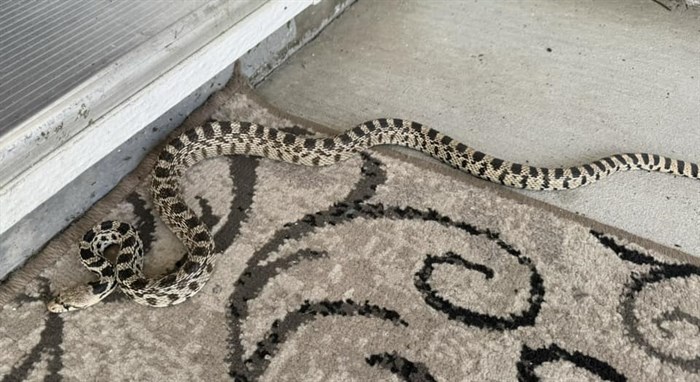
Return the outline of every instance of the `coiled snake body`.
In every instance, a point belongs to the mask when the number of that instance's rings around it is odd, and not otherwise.
[[[97,303],[120,286],[124,293],[139,303],[157,307],[162,307],[181,303],[201,290],[210,277],[216,258],[212,236],[208,228],[185,203],[180,194],[178,181],[183,172],[203,159],[223,155],[246,155],[263,157],[306,166],[326,166],[342,161],[360,151],[379,145],[398,145],[418,150],[440,160],[453,167],[483,179],[515,188],[535,190],[555,190],[572,189],[598,180],[619,171],[638,169],[670,173],[692,178],[700,178],[698,165],[653,154],[617,154],[584,165],[567,168],[542,168],[508,162],[477,151],[435,130],[414,122],[397,119],[376,119],[365,123],[332,138],[307,138],[246,122],[214,122],[189,130],[171,141],[162,151],[152,172],[152,200],[161,217],[188,250],[182,265],[172,273],[154,279],[145,277],[142,272],[143,254],[142,244],[137,232],[127,223],[112,221],[103,222],[86,233],[79,245],[81,261],[91,271],[100,276],[98,280],[62,292],[47,304],[52,313],[84,308]],[[120,247],[115,266],[104,257],[105,250],[114,243]]]

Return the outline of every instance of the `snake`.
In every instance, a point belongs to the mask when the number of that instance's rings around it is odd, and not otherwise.
[[[178,267],[166,274],[150,278],[143,274],[144,248],[138,233],[131,224],[118,221],[105,221],[90,229],[79,243],[80,260],[98,279],[60,292],[46,304],[50,312],[58,313],[86,308],[99,302],[119,287],[124,294],[138,303],[154,307],[165,307],[181,303],[198,293],[211,277],[217,257],[211,232],[207,226],[184,201],[180,191],[179,180],[185,171],[204,159],[226,155],[247,155],[307,166],[330,166],[373,147],[383,145],[403,146],[426,154],[462,171],[487,181],[514,188],[532,190],[567,190],[593,183],[620,171],[641,170],[667,173],[700,180],[698,164],[647,153],[616,154],[579,166],[555,168],[538,167],[506,161],[476,150],[436,130],[419,123],[395,118],[381,118],[365,122],[333,137],[307,137],[249,122],[231,121],[214,121],[186,131],[166,144],[160,152],[152,172],[150,189],[153,203],[162,220],[184,245],[187,251]],[[110,261],[106,255],[110,247],[118,248],[115,262]]]

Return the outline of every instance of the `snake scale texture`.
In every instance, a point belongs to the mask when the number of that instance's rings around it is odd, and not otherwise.
[[[187,169],[203,159],[225,155],[245,155],[262,157],[305,166],[326,166],[342,161],[359,152],[378,145],[392,145],[403,146],[423,152],[455,168],[485,180],[516,188],[534,190],[560,190],[576,188],[599,180],[616,172],[637,169],[669,173],[696,179],[700,178],[698,165],[653,154],[638,153],[613,155],[587,164],[566,168],[543,168],[508,162],[473,149],[433,129],[407,120],[382,118],[366,122],[332,138],[307,138],[248,122],[214,122],[189,130],[171,141],[162,151],[152,172],[152,199],[160,216],[185,246],[188,253],[177,270],[157,278],[149,278],[143,275],[143,247],[137,232],[127,223],[112,221],[103,222],[86,233],[79,245],[81,261],[91,271],[99,276],[98,280],[59,293],[48,305],[49,310],[56,313],[84,308],[99,302],[119,286],[124,293],[139,303],[156,307],[163,307],[180,303],[191,297],[203,288],[213,271],[216,258],[212,236],[208,228],[183,201],[179,187],[179,179]],[[115,244],[119,247],[115,266],[104,256],[105,250]]]

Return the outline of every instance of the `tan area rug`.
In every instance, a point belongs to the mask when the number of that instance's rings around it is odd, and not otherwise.
[[[186,174],[182,182],[187,200],[212,228],[221,256],[213,276],[201,293],[179,306],[157,309],[135,304],[118,292],[86,311],[57,315],[47,313],[44,304],[53,292],[92,278],[79,264],[76,241],[90,226],[105,219],[120,219],[137,225],[148,253],[146,272],[153,275],[172,269],[185,251],[152,210],[147,185],[153,156],[73,226],[53,240],[44,251],[0,287],[0,381],[46,380],[89,381],[95,380],[242,381],[506,381],[521,380],[700,381],[700,263],[692,257],[545,206],[444,167],[381,148],[332,167],[316,169],[245,157],[219,158],[201,163]],[[237,81],[215,96],[185,123],[189,127],[210,118],[248,120],[279,128],[287,126],[299,134],[326,132],[323,128],[272,109]]]

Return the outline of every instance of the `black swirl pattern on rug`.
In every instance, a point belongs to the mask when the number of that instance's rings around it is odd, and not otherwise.
[[[22,362],[13,366],[9,373],[4,376],[0,382],[10,382],[26,380],[30,373],[46,358],[46,375],[43,381],[52,382],[62,381],[62,377],[59,372],[63,369],[63,363],[62,359],[64,352],[62,346],[63,341],[64,321],[61,315],[46,313],[44,327],[41,332],[39,340],[32,348]],[[43,305],[47,302],[45,296],[50,296],[49,284],[49,280],[43,277],[39,277],[39,297],[34,297],[26,295],[20,295],[14,300],[21,304],[39,301],[43,303],[41,309],[43,309]]]
[[[667,353],[653,345],[645,336],[644,331],[640,330],[640,320],[635,313],[636,300],[640,292],[659,283],[679,278],[686,279],[693,277],[700,277],[700,267],[690,264],[679,264],[662,262],[629,247],[618,243],[615,239],[600,232],[591,229],[590,234],[598,239],[601,244],[611,250],[622,260],[639,265],[646,265],[652,267],[646,272],[631,274],[631,280],[625,287],[618,310],[622,316],[627,335],[645,351],[648,355],[678,366],[688,372],[696,373],[700,371],[700,355],[690,358],[681,358]],[[700,332],[700,317],[695,316],[676,307],[672,310],[664,312],[651,320],[665,335],[668,339],[675,335],[666,328],[664,324],[681,321],[696,327]]]
[[[415,363],[401,356],[395,353],[389,353],[373,354],[365,359],[368,365],[377,367],[388,370],[395,375],[407,382],[415,382],[419,381],[430,382],[436,382],[436,379],[432,375],[424,364],[416,362]]]
[[[204,197],[197,195],[195,198],[200,206],[201,212],[201,219],[205,225],[211,229],[213,227],[218,224],[222,217],[215,215],[211,206],[208,199],[205,199]]]
[[[147,207],[147,201],[136,191],[134,191],[126,197],[126,201],[132,205],[134,215],[135,215],[138,220],[134,227],[139,233],[143,246],[143,252],[147,255],[150,251],[155,238],[155,218],[151,209]]]
[[[398,312],[371,304],[367,300],[363,303],[357,303],[350,299],[342,301],[331,301],[327,300],[316,302],[305,301],[296,311],[289,313],[281,320],[275,320],[271,326],[266,338],[256,344],[256,348],[252,355],[243,362],[245,370],[236,372],[232,375],[236,381],[251,381],[256,380],[264,373],[281,344],[302,325],[313,320],[318,316],[359,316],[379,319],[390,322],[398,326],[409,326],[402,318]]]
[[[259,159],[242,156],[234,156],[229,159],[229,176],[234,182],[234,196],[230,205],[230,210],[223,225],[214,233],[215,251],[221,252],[230,247],[238,236],[242,222],[247,219],[249,210],[253,202],[254,187],[257,179],[256,170],[259,164]]]
[[[494,330],[506,330],[533,325],[544,300],[545,291],[542,278],[531,260],[523,255],[512,246],[504,242],[497,233],[487,229],[480,229],[464,222],[455,222],[449,217],[430,209],[425,211],[409,207],[404,208],[366,202],[374,193],[378,185],[384,183],[386,175],[379,162],[368,155],[363,153],[362,177],[355,187],[344,200],[335,204],[326,210],[307,215],[292,223],[288,223],[252,256],[238,281],[230,298],[230,335],[229,339],[230,353],[226,360],[231,363],[230,374],[240,381],[252,380],[263,374],[268,363],[246,358],[241,343],[241,326],[248,315],[248,301],[255,299],[269,280],[292,265],[304,259],[311,259],[330,255],[309,250],[303,250],[286,257],[272,261],[264,265],[259,265],[269,254],[278,250],[287,240],[300,238],[313,232],[319,227],[339,225],[360,217],[367,219],[418,220],[456,228],[472,236],[480,236],[493,241],[508,254],[517,258],[519,263],[530,270],[530,287],[527,310],[504,318],[482,314],[458,307],[439,297],[430,289],[430,262],[416,277],[416,286],[426,297],[428,305],[454,319],[467,325]],[[493,275],[493,271],[483,265],[472,264],[471,268]],[[456,264],[458,256],[454,255],[448,260]]]
[[[453,252],[449,252],[442,256],[429,256],[424,260],[424,264],[415,277],[415,286],[422,294],[426,303],[431,307],[447,315],[450,320],[454,320],[470,326],[501,331],[514,329],[524,326],[531,326],[535,324],[535,320],[540,310],[544,297],[544,289],[543,280],[530,260],[520,255],[518,251],[498,238],[497,234],[490,233],[486,235],[493,240],[510,255],[517,257],[520,264],[528,267],[530,271],[530,295],[528,299],[529,309],[519,314],[510,313],[509,317],[501,317],[485,314],[467,309],[454,304],[441,296],[435,291],[430,283],[435,264],[447,264],[459,266],[471,270],[482,273],[487,280],[493,278],[494,272],[491,268],[465,260]]]
[[[256,172],[260,162],[260,158],[237,155],[228,158],[229,162],[229,176],[233,181],[234,187],[233,194],[233,198],[230,204],[229,212],[223,225],[213,233],[213,237],[215,244],[215,251],[221,253],[231,246],[239,234],[242,223],[247,219],[249,210],[253,203],[254,189],[257,179],[257,174]],[[200,196],[199,201],[202,207],[202,219],[212,229],[222,218],[213,214],[211,208],[203,208],[208,204],[208,200]],[[311,132],[298,126],[283,127],[279,130],[300,135],[310,135]]]
[[[303,260],[323,257],[329,254],[308,250],[303,250],[286,257],[275,260],[264,265],[257,265],[289,239],[297,239],[314,230],[315,226],[311,224],[314,220],[307,215],[298,221],[286,224],[283,229],[277,231],[270,240],[257,250],[247,262],[247,266],[235,284],[235,288],[229,299],[229,354],[225,359],[230,365],[230,374],[242,380],[250,379],[250,375],[244,371],[251,365],[245,365],[244,349],[240,346],[242,333],[241,326],[249,314],[247,302],[257,297],[267,282],[274,277],[281,271]],[[361,177],[343,201],[359,203],[372,197],[376,191],[378,185],[385,183],[386,179],[386,173],[381,167],[381,163],[365,153],[361,153],[362,164],[360,169]],[[336,210],[332,207],[327,210],[317,213],[329,217],[330,224],[334,224]]]
[[[536,373],[536,368],[548,362],[567,361],[579,368],[584,369],[604,380],[616,382],[624,382],[628,379],[608,364],[595,358],[576,351],[570,352],[554,344],[544,348],[532,349],[526,345],[521,349],[520,358],[516,366],[518,373],[518,381],[527,382],[535,382],[541,380]]]

